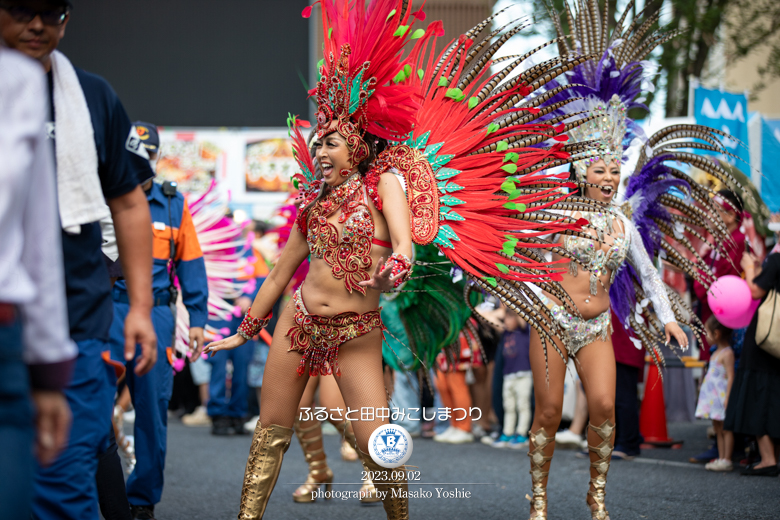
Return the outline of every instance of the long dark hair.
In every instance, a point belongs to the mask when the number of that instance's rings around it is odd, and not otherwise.
[[[726,188],[725,188],[718,191],[717,194],[722,198],[729,202],[729,203],[734,209],[736,216],[737,222],[740,223],[742,222],[742,213],[744,208],[742,198],[736,193]]]
[[[360,175],[365,175],[369,170],[378,155],[387,148],[388,144],[387,140],[373,135],[369,133],[365,133],[363,139],[368,145],[369,151],[368,156],[359,163],[357,168]],[[300,211],[305,214],[320,200],[324,198],[329,193],[330,189],[329,185],[323,181],[320,191],[315,199]],[[313,145],[312,138],[317,128],[313,128],[307,139],[312,159],[315,159],[316,155]],[[322,176],[321,169],[315,160],[315,177],[320,180]]]

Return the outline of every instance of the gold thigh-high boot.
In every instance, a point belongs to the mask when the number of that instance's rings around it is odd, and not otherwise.
[[[533,497],[526,495],[526,498],[531,501],[533,510],[529,519],[542,520],[547,520],[547,495],[546,488],[543,482],[548,473],[543,470],[544,465],[553,458],[550,456],[546,456],[544,452],[545,448],[554,440],[554,436],[549,437],[543,427],[538,430],[530,433],[530,440],[534,448],[527,453],[531,460],[531,469],[530,473],[532,477]]]
[[[383,503],[383,506],[388,520],[409,520],[408,499],[408,488],[406,476],[406,467],[402,466],[395,468],[385,468],[375,463],[371,457],[360,450],[358,450],[364,466],[369,473],[374,476],[373,483]]]
[[[349,462],[353,462],[359,460],[359,457],[356,450],[356,440],[353,432],[351,432],[348,426],[349,422],[347,420],[337,423],[332,423],[339,432],[342,438],[341,448],[340,450],[342,459]]]
[[[287,428],[277,425],[269,425],[264,428],[258,420],[255,430],[246,467],[238,520],[257,520],[262,518],[269,498],[277,480],[282,464],[283,457],[289,446],[293,432],[292,428]]]
[[[299,421],[297,419],[294,424],[294,429],[302,448],[306,461],[309,466],[309,473],[304,484],[297,489],[293,494],[294,501],[303,503],[315,501],[316,497],[314,493],[323,484],[325,484],[326,492],[331,490],[333,479],[333,473],[327,464],[327,460],[324,456],[324,447],[317,449],[311,449],[310,445],[322,440],[322,432],[320,422],[315,420],[313,425],[307,428],[302,428]],[[315,430],[319,430],[319,434],[308,438],[304,438],[305,435]],[[314,461],[314,457],[321,454],[323,458]],[[329,498],[327,494],[325,499]]]
[[[589,451],[594,453],[598,456],[598,460],[591,463],[591,467],[597,471],[598,475],[590,480],[591,488],[588,493],[588,496],[592,497],[594,501],[595,509],[592,508],[592,504],[588,503],[591,513],[592,519],[597,520],[606,520],[609,515],[605,506],[605,493],[606,483],[612,452],[614,448],[612,437],[615,428],[615,424],[607,419],[601,426],[596,427],[589,423],[589,428],[598,434],[603,441],[597,446],[588,445]]]
[[[376,489],[372,481],[368,476],[364,480],[359,492],[360,500],[362,504],[367,504],[379,502],[381,500],[377,494]],[[340,423],[336,423],[335,426],[343,437],[345,444],[349,446],[352,451],[359,457],[357,453],[357,444],[355,436],[348,426],[348,420]],[[368,473],[367,467],[363,463],[363,469]],[[342,456],[345,454],[342,448]]]

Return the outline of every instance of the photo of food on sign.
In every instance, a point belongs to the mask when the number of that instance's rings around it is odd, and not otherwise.
[[[296,164],[293,156],[290,140],[285,138],[271,138],[254,141],[249,141],[246,146],[245,169],[246,192],[285,192],[293,189],[291,178],[296,171]]]
[[[207,190],[215,177],[220,164],[223,160],[225,152],[218,146],[211,142],[194,138],[177,136],[172,140],[162,140],[160,155],[157,165],[157,178],[178,183],[179,190],[186,193],[201,193]]]

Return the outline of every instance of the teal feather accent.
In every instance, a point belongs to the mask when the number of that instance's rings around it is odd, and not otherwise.
[[[455,155],[449,154],[447,155],[438,155],[433,159],[429,159],[429,163],[430,163],[433,170],[436,171],[441,167],[450,161]]]
[[[428,145],[423,152],[427,157],[429,161],[433,159],[444,144],[444,142],[436,143],[437,144]]]
[[[435,176],[439,180],[445,180],[455,176],[461,173],[461,171],[456,169],[448,168],[440,168]]]
[[[442,205],[451,206],[460,205],[465,203],[464,201],[452,196],[448,195],[445,196],[440,198],[440,202]]]
[[[434,243],[439,245],[443,247],[452,248],[454,247],[451,240],[459,241],[460,239],[450,226],[446,225],[440,225],[438,234],[434,240]]]
[[[450,275],[451,264],[447,263],[443,265],[416,265],[411,279],[403,288],[404,292],[399,293],[394,299],[382,302],[382,319],[390,334],[386,334],[383,352],[384,359],[394,370],[413,371],[421,367],[421,361],[429,368],[433,367],[437,353],[455,342],[471,313],[463,298],[465,279],[454,283]],[[436,263],[444,261],[435,246],[415,246],[416,260],[428,263]],[[481,297],[477,292],[472,292],[473,303],[478,304]]]
[[[446,181],[437,183],[438,188],[441,193],[452,193],[463,189],[463,187],[456,184],[457,183],[451,182],[447,183]]]
[[[444,220],[460,221],[464,221],[465,218],[450,208],[446,208],[445,207],[446,211],[440,211],[440,218]]]

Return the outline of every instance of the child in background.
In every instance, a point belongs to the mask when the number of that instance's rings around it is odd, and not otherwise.
[[[702,384],[695,414],[697,418],[711,419],[716,433],[719,458],[712,461],[704,466],[708,471],[731,471],[733,467],[732,460],[733,445],[734,441],[732,432],[723,430],[723,423],[729,395],[734,378],[734,354],[730,345],[732,334],[732,330],[722,324],[712,314],[705,324],[705,333],[708,344],[718,346],[709,361],[709,367]]]
[[[504,415],[503,431],[500,437],[493,443],[493,447],[502,447],[521,448],[527,445],[528,440],[526,436],[532,419],[531,410],[531,393],[533,384],[529,357],[530,331],[527,323],[516,314],[507,309],[504,319],[505,329],[499,347],[502,351],[503,359],[503,389],[502,387]]]
[[[451,409],[450,425],[445,431],[433,437],[434,441],[454,444],[469,443],[475,440],[472,431],[471,413],[472,401],[468,386],[467,373],[471,367],[482,364],[482,359],[478,348],[478,340],[469,329],[465,328],[459,335],[455,357],[451,363],[448,355],[443,352],[439,353],[436,359],[438,366],[435,379],[435,386],[445,407]],[[465,410],[468,414],[460,410]]]

